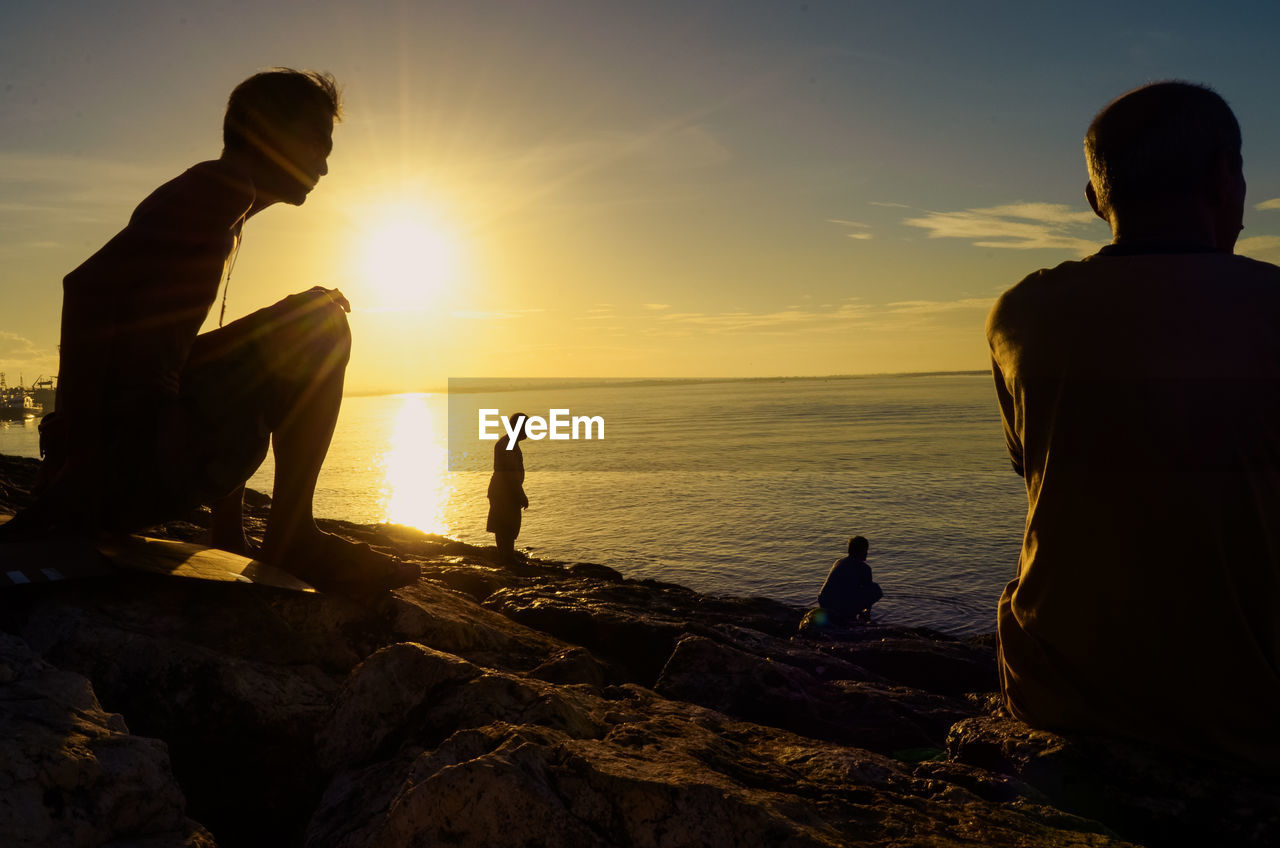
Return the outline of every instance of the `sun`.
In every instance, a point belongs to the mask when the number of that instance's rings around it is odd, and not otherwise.
[[[460,281],[460,249],[457,237],[445,221],[426,206],[402,204],[378,212],[376,223],[364,231],[357,270],[367,296],[372,296],[371,307],[382,310],[411,310],[428,308],[450,298]]]

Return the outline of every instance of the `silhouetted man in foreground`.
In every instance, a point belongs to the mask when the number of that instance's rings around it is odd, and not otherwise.
[[[327,170],[333,125],[340,111],[337,87],[329,75],[280,69],[251,76],[231,93],[224,122],[224,150],[218,159],[199,163],[153,192],[137,207],[125,228],[64,280],[57,412],[41,424],[42,473],[35,504],[5,527],[4,536],[134,530],[182,515],[203,502],[212,505],[211,543],[232,552],[251,552],[241,524],[244,483],[264,459],[270,438],[276,459],[274,501],[258,558],[278,565],[322,588],[375,588],[402,585],[416,578],[418,570],[318,530],[312,515],[312,496],[339,409],[350,346],[346,300],[339,291],[313,288],[201,336],[197,334],[217,296],[223,274],[247,220],[276,202],[299,206]]]
[[[1157,83],[1123,95],[1098,114],[1085,137],[1089,204],[1112,228],[1114,241],[1095,255],[1030,275],[998,300],[987,321],[996,388],[1013,468],[1025,477],[1030,506],[1017,578],[1007,585],[998,608],[1004,702],[1014,715],[1040,727],[1127,736],[1268,773],[1280,770],[1280,268],[1231,254],[1242,223],[1245,192],[1239,127],[1228,105],[1209,89],[1183,83]]]

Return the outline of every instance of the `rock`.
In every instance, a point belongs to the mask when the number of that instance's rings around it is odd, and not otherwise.
[[[953,760],[986,771],[1015,777],[1063,810],[1107,822],[1117,833],[1151,846],[1259,846],[1280,844],[1280,780],[1260,781],[1216,766],[1137,743],[1093,736],[1066,736],[1034,729],[1011,718],[981,717],[957,723],[946,740]]]
[[[596,694],[583,686],[557,692],[509,675],[463,670],[455,660],[414,645],[383,649],[353,673],[321,738],[345,738],[373,727],[373,736],[399,745],[378,744],[374,762],[349,758],[348,767],[335,776],[308,828],[307,845],[340,848],[423,845],[726,846],[960,845],[1017,846],[1120,846],[1098,825],[1021,798],[1012,804],[993,804],[957,786],[917,778],[894,760],[734,720],[627,685]],[[398,701],[392,710],[375,691],[377,682],[411,669],[425,682],[417,705]]]
[[[35,479],[39,466],[39,460],[27,458],[16,457],[0,454],[0,514],[13,514],[28,501],[30,489]]]
[[[815,640],[811,644],[829,654],[903,685],[951,695],[995,690],[999,688],[995,649],[979,641],[964,642],[938,634],[926,636],[904,633],[895,629],[882,629],[879,638],[868,638],[870,634],[863,632],[859,641],[837,641]]]
[[[573,576],[591,578],[616,583],[622,583],[624,579],[621,573],[610,567],[596,563],[578,562],[569,566],[569,571]]]
[[[122,716],[103,711],[86,677],[57,669],[35,655],[22,640],[0,633],[0,763],[0,832],[7,847],[103,845],[114,840],[145,840],[156,848],[214,846],[209,834],[185,816],[185,798],[172,773],[166,747],[162,741],[130,735]]]
[[[887,753],[914,748],[942,747],[950,724],[973,713],[966,703],[923,691],[850,680],[825,681],[783,661],[756,656],[698,635],[682,637],[654,688],[668,698],[698,704],[735,717],[815,738]]]
[[[349,670],[385,644],[416,638],[482,662],[530,670],[563,653],[567,646],[522,627],[451,592],[426,583],[364,602],[328,595],[296,593],[262,587],[123,574],[108,581],[53,584],[0,596],[0,617],[58,666],[90,677],[107,708],[125,714],[136,732],[168,741],[176,774],[191,799],[191,815],[230,843],[254,840],[281,843],[300,838],[300,828],[318,799],[325,780],[316,760],[314,738]]]
[[[563,575],[555,579],[534,580],[495,592],[484,601],[484,605],[532,628],[583,647],[621,673],[623,681],[653,685],[680,637],[687,632],[710,632],[722,627],[739,627],[782,638],[791,637],[801,616],[798,608],[760,598],[734,599],[703,596],[683,587],[651,581],[627,581],[620,583]]]
[[[687,625],[677,606],[670,604],[666,594],[637,591],[635,584],[619,585],[571,579],[550,584],[544,582],[523,587],[502,589],[485,600],[484,605],[524,625],[585,648],[621,672],[623,680],[652,684]]]
[[[323,528],[420,564],[424,579],[411,588],[363,599],[125,574],[106,580],[29,585],[0,593],[0,843],[132,846],[211,845],[210,832],[226,845],[402,846],[443,844],[622,845],[1116,846],[1116,831],[1146,845],[1270,844],[1275,838],[1276,785],[1204,766],[1162,765],[1148,752],[1116,753],[1114,742],[1069,740],[980,717],[994,706],[994,640],[959,641],[927,630],[876,625],[813,638],[795,635],[803,610],[764,599],[711,598],[671,584],[626,580],[606,566],[531,559],[513,568],[499,566],[487,550],[405,528],[320,521]],[[0,457],[0,512],[21,505],[37,463]],[[152,532],[197,540],[209,523],[207,509]],[[247,497],[247,530],[260,536],[269,498]],[[950,760],[940,749],[950,725]]]
[[[574,646],[561,651],[536,668],[529,672],[529,676],[549,682],[569,684],[582,684],[598,689],[604,686],[607,679],[614,676],[606,666],[584,649]]]

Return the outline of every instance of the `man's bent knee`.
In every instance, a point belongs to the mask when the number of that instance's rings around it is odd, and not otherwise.
[[[344,309],[324,290],[315,289],[290,296],[263,311],[269,314],[259,340],[273,373],[279,378],[292,381],[311,381],[344,369],[350,357],[351,333]]]

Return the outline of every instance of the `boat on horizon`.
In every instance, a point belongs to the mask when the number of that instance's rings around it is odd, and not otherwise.
[[[8,387],[5,383],[3,372],[0,372],[0,420],[11,421],[16,421],[39,417],[44,413],[44,406],[36,401],[34,396],[41,381],[39,380],[29,389],[22,387],[21,382],[15,387]]]

